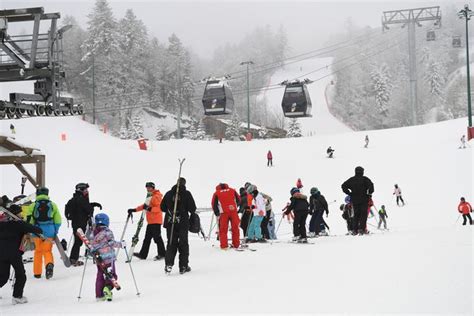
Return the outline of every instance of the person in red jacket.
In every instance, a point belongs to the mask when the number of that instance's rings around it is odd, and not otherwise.
[[[470,225],[473,225],[473,222],[471,217],[469,213],[472,212],[472,208],[470,204],[467,202],[466,202],[464,197],[461,197],[460,202],[458,206],[458,210],[460,214],[461,213],[463,217],[463,225],[467,225],[466,224],[468,218],[469,220]]]
[[[240,245],[240,239],[238,210],[237,205],[240,201],[240,195],[235,190],[224,183],[221,183],[216,186],[216,190],[213,195],[211,205],[212,203],[212,208],[219,222],[219,237],[221,249],[228,249],[228,239],[227,234],[229,221],[231,222],[232,240],[232,246],[237,249]]]
[[[272,154],[271,150],[268,150],[267,155],[267,167],[273,166],[272,161]]]
[[[133,212],[146,211],[147,224],[145,237],[143,241],[142,247],[139,253],[134,253],[133,255],[141,259],[145,259],[147,258],[152,238],[157,245],[158,251],[158,255],[153,259],[160,260],[164,258],[166,251],[163,240],[161,236],[161,226],[163,222],[163,216],[160,204],[161,204],[163,196],[159,190],[155,189],[155,184],[152,182],[146,182],[147,197],[144,204],[142,204],[135,208],[129,209],[127,213],[132,214]]]

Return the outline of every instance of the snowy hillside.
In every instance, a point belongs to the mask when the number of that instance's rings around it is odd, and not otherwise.
[[[15,121],[18,141],[40,149],[47,154],[46,180],[53,199],[62,208],[71,195],[76,182],[89,182],[92,201],[100,201],[111,217],[112,228],[118,236],[122,230],[127,209],[143,202],[145,181],[154,181],[163,193],[176,182],[178,158],[186,157],[183,173],[199,207],[208,208],[215,186],[221,181],[238,188],[248,180],[275,199],[273,205],[278,217],[298,177],[302,179],[305,193],[312,186],[317,186],[329,201],[337,200],[330,207],[328,222],[334,237],[316,239],[314,245],[295,245],[283,243],[254,245],[258,252],[223,252],[211,246],[215,241],[205,242],[193,236],[190,242],[190,274],[181,276],[176,271],[169,277],[163,273],[163,262],[150,261],[156,250],[152,247],[149,261],[134,261],[133,265],[142,295],[136,298],[129,269],[123,262],[123,252],[118,264],[119,279],[123,287],[112,303],[96,303],[94,297],[95,268],[88,265],[82,300],[78,304],[77,297],[82,268],[64,268],[57,254],[55,276],[51,281],[32,279],[32,265],[27,265],[28,282],[25,293],[31,302],[23,306],[10,306],[10,286],[0,289],[0,315],[35,313],[95,313],[108,312],[123,313],[170,312],[189,313],[390,313],[394,312],[413,313],[471,314],[473,310],[472,267],[472,227],[454,226],[457,216],[456,208],[460,195],[472,202],[473,192],[472,148],[458,150],[458,139],[465,131],[466,119],[408,128],[368,132],[371,141],[368,149],[363,148],[364,133],[351,132],[294,139],[225,143],[178,140],[153,143],[150,151],[139,151],[136,142],[119,140],[102,133],[96,128],[76,118],[35,118]],[[377,205],[386,204],[390,233],[379,233],[373,226],[374,235],[361,237],[342,236],[346,230],[338,207],[344,197],[339,185],[351,175],[356,165],[362,165],[375,184],[374,200]],[[0,192],[13,196],[20,191],[20,174],[13,168],[1,166]],[[396,182],[402,188],[407,205],[401,209],[396,206],[391,190]],[[279,232],[280,241],[290,238],[291,226],[284,221]],[[274,168],[266,168],[266,151],[273,151]],[[325,148],[331,144],[336,150],[334,159],[325,158]],[[202,222],[207,234],[210,222],[210,213],[202,213]],[[0,132],[8,135],[10,121],[0,121]],[[64,222],[60,235],[68,240],[72,232]],[[67,133],[67,141],[61,141],[60,133]],[[133,227],[127,231],[127,240],[131,239]],[[50,293],[55,293],[53,304]]]

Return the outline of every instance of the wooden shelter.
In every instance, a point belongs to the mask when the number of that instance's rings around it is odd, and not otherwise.
[[[40,150],[24,146],[16,142],[11,138],[0,135],[0,165],[14,165],[29,181],[33,186],[38,187],[45,186],[45,156]],[[36,177],[34,177],[25,169],[24,164],[36,164]]]

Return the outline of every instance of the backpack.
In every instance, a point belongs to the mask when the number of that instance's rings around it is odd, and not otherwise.
[[[51,201],[47,200],[39,200],[41,201],[36,201],[35,204],[33,214],[33,219],[34,217],[36,223],[41,224],[49,224],[53,223],[53,215],[52,217],[53,210],[52,206]]]
[[[194,233],[199,233],[201,228],[199,215],[198,214],[194,212],[195,213],[191,213],[189,221],[189,232]]]

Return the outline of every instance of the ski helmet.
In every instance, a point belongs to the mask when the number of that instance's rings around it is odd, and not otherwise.
[[[155,184],[152,182],[146,182],[145,188],[146,187],[147,188],[151,188],[155,189]]]
[[[90,186],[86,183],[79,183],[75,186],[75,190],[77,191],[81,191],[82,192],[88,189],[89,187]]]
[[[298,188],[294,187],[290,190],[290,194],[293,195],[296,193],[299,193],[300,191]]]
[[[49,193],[49,189],[45,187],[39,187],[38,189],[37,187],[36,194],[37,195],[48,195]]]
[[[108,215],[104,213],[100,213],[95,216],[95,224],[98,225],[104,226],[108,227],[110,222]]]
[[[315,194],[320,192],[318,188],[316,187],[312,187],[310,190],[311,195]]]
[[[250,193],[254,193],[252,192],[257,191],[257,189],[256,185],[250,184],[247,188],[247,192]]]
[[[347,204],[351,203],[351,196],[347,195],[345,198],[345,203]]]

